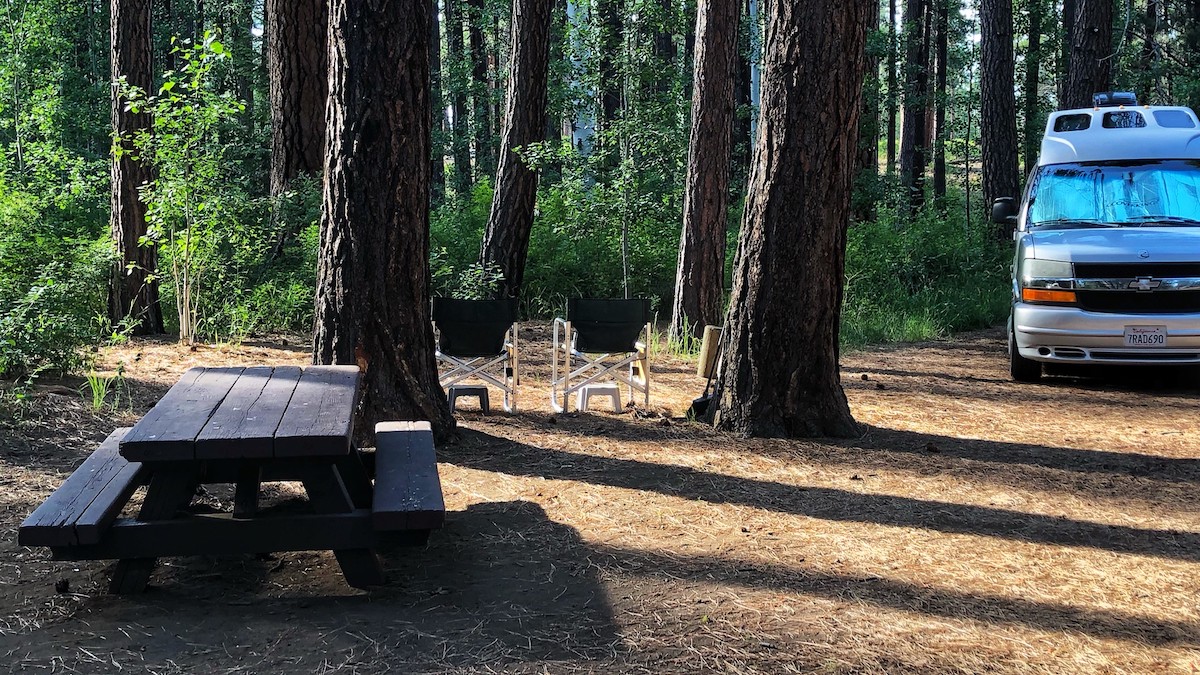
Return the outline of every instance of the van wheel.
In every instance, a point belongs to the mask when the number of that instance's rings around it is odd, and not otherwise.
[[[1008,344],[1010,360],[1010,373],[1013,380],[1019,382],[1031,383],[1040,381],[1042,374],[1042,363],[1021,356],[1016,344],[1014,332],[1010,329],[1008,335]]]

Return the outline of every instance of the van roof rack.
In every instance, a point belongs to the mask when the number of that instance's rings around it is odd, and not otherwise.
[[[1110,91],[1106,92],[1098,92],[1093,94],[1093,104],[1095,108],[1109,107],[1132,106],[1137,106],[1138,102],[1136,94],[1132,92],[1121,92]]]

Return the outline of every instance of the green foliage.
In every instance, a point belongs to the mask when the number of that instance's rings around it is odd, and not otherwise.
[[[88,217],[82,217],[78,203],[49,196],[40,196],[15,189],[0,180],[0,253],[0,376],[13,377],[46,370],[67,371],[79,364],[79,349],[98,340],[92,318],[104,304],[107,274],[112,257],[107,243],[94,244]]]
[[[79,248],[74,260],[45,262],[39,274],[21,295],[10,301],[0,302],[0,377],[20,377],[49,370],[64,373],[81,365],[81,350],[85,345],[96,343],[98,337],[92,321],[96,306],[102,305],[108,263],[111,259],[102,245]]]
[[[141,199],[148,205],[149,241],[142,245],[158,245],[169,268],[181,340],[193,342],[201,330],[201,310],[206,290],[220,288],[206,277],[222,273],[220,249],[228,240],[220,236],[231,222],[237,222],[238,210],[247,200],[240,184],[232,178],[225,156],[227,146],[220,134],[225,123],[245,108],[232,93],[215,91],[212,80],[214,64],[227,57],[226,47],[209,31],[200,43],[173,40],[173,53],[183,64],[178,72],[168,72],[156,95],[121,82],[122,90],[131,111],[151,114],[152,127],[136,131],[131,139],[140,159],[153,168],[154,179],[141,189]],[[119,154],[122,148],[114,142],[113,151]]]
[[[903,223],[894,211],[881,210],[878,220],[853,225],[849,231],[846,270],[847,279],[842,321],[842,342],[848,346],[897,341],[915,341],[946,337],[955,331],[986,327],[1002,321],[1010,306],[1007,286],[1010,245],[995,240],[993,230],[977,220],[967,224],[960,199],[944,213],[931,205],[912,222]]]

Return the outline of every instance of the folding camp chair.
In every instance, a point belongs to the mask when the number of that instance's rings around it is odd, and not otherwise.
[[[650,333],[650,302],[644,299],[568,299],[566,319],[555,318],[553,328],[551,401],[554,411],[563,412],[568,408],[570,395],[602,380],[611,380],[628,385],[630,400],[638,392],[642,392],[644,405],[649,405],[649,363],[646,342]]]
[[[474,378],[503,390],[503,410],[511,412],[515,409],[519,362],[517,311],[516,298],[495,300],[462,300],[446,298],[433,298],[433,320],[437,334],[437,346],[436,357],[439,364],[439,381],[442,387],[450,388],[462,381]]]

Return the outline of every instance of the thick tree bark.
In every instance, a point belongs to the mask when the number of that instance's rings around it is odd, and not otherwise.
[[[683,219],[672,315],[669,334],[672,339],[702,336],[705,325],[720,325],[722,320],[724,263],[729,194],[730,142],[734,119],[734,71],[737,61],[739,0],[699,0],[696,25],[697,44],[694,59],[692,114],[683,209]]]
[[[881,29],[880,2],[871,2],[868,7],[868,34],[867,61],[862,102],[855,173],[856,177],[852,206],[853,219],[860,222],[873,219],[876,212],[878,189],[880,120],[882,93],[879,73],[882,60],[886,53],[876,39],[878,33]]]
[[[840,384],[838,336],[843,293],[845,249],[865,60],[867,3],[836,0],[809,0],[803,3],[773,2],[768,7],[761,119],[738,252],[716,397],[715,422],[719,428],[757,436],[853,436],[859,433]]]
[[[623,22],[620,13],[621,9],[619,0],[596,0],[596,11],[599,17],[600,81],[601,110],[602,114],[601,125],[602,129],[609,129],[609,123],[617,119],[622,97],[622,78],[619,69],[619,60],[622,48]]]
[[[897,12],[897,0],[889,0],[887,98],[886,170],[889,174],[896,170],[897,150],[897,113],[900,103],[898,75],[898,38],[896,30]]]
[[[292,180],[302,174],[316,175],[323,169],[325,141],[325,112],[328,87],[328,13],[327,0],[266,0],[265,6],[269,20],[266,27],[272,136],[272,150],[270,180],[271,196],[277,197],[288,189]]]
[[[1071,36],[1072,47],[1066,88],[1062,108],[1077,108],[1091,106],[1093,93],[1111,90],[1113,61],[1112,29],[1113,7],[1112,0],[1075,0],[1077,5]]]
[[[996,197],[1017,197],[1019,192],[1018,184],[1016,110],[1014,91],[1013,20],[1011,0],[981,0],[980,7],[981,28],[981,119],[982,186],[985,204],[990,204]]]
[[[486,175],[493,175],[496,170],[496,155],[493,148],[493,135],[491,101],[491,89],[488,73],[488,57],[482,25],[486,17],[483,0],[467,0],[470,9],[468,13],[468,34],[472,68],[473,134],[475,161],[474,175],[476,179]]]
[[[501,153],[492,205],[481,248],[480,262],[498,266],[504,275],[498,294],[502,297],[517,297],[520,292],[533,222],[539,174],[518,156],[517,151],[543,139],[548,82],[550,18],[555,0],[514,0],[512,13],[511,64],[507,86]]]
[[[1028,174],[1036,163],[1043,128],[1039,91],[1039,87],[1043,57],[1041,40],[1045,13],[1044,0],[1027,0],[1029,25],[1028,44],[1025,56],[1025,66],[1023,94],[1024,100],[1024,130],[1023,159],[1024,173]]]
[[[429,0],[432,4],[432,12],[429,53],[430,57],[430,92],[432,123],[432,148],[430,162],[430,191],[432,205],[436,207],[444,201],[445,191],[444,151],[445,109],[442,88],[441,35],[438,0]]]
[[[318,269],[313,361],[319,364],[358,364],[364,371],[364,387],[356,424],[360,438],[370,444],[375,422],[386,420],[429,420],[439,438],[449,434],[455,425],[437,376],[430,311],[428,182],[430,144],[429,57],[431,2],[401,3],[354,0],[332,0],[330,7],[330,78],[329,123]]]
[[[469,192],[472,182],[472,172],[469,141],[467,92],[469,88],[466,75],[467,56],[464,50],[464,16],[461,3],[465,0],[444,0],[447,20],[446,32],[448,71],[451,77],[447,78],[448,88],[452,91],[450,112],[452,117],[451,138],[451,154],[454,166],[454,186],[456,194],[462,197]]]
[[[751,129],[752,101],[751,36],[753,28],[751,21],[749,0],[740,0],[739,40],[737,48],[737,61],[735,73],[735,113],[732,131],[731,152],[732,182],[738,186],[744,185],[748,173],[752,146]]]
[[[915,214],[924,204],[925,173],[927,164],[927,148],[925,142],[926,118],[929,78],[928,68],[929,56],[929,37],[925,30],[928,0],[908,0],[904,18],[904,32],[906,51],[904,98],[900,156],[901,183],[907,190],[907,202],[910,212]]]
[[[1061,23],[1062,29],[1058,36],[1060,45],[1056,67],[1056,75],[1057,97],[1061,107],[1066,98],[1072,48],[1071,43],[1077,9],[1077,0],[1062,0],[1061,9]]]
[[[111,4],[111,30],[110,35],[112,86],[111,91],[111,120],[114,133],[125,140],[115,142],[111,165],[111,205],[110,228],[118,258],[109,291],[109,317],[114,325],[129,317],[136,319],[136,334],[156,334],[164,332],[157,282],[153,280],[157,270],[157,252],[154,244],[143,246],[139,243],[147,233],[146,207],[139,198],[138,188],[152,178],[148,166],[134,158],[132,144],[127,140],[137,131],[149,128],[152,122],[148,113],[127,111],[127,100],[120,94],[119,79],[153,94],[151,11],[151,0],[114,0]]]
[[[933,0],[935,4],[936,59],[934,105],[935,109],[934,124],[933,190],[937,200],[943,200],[947,192],[946,159],[945,147],[946,135],[946,104],[948,93],[948,46],[949,12],[947,0]]]

